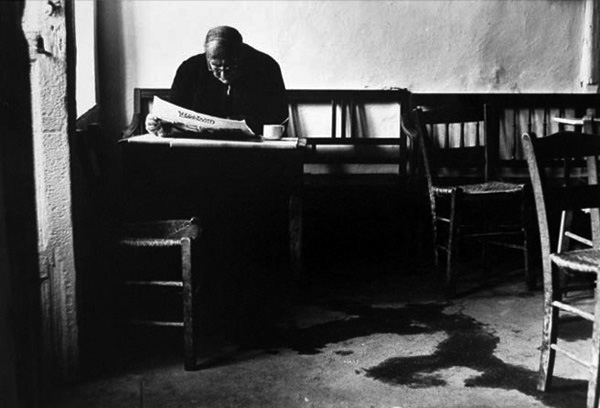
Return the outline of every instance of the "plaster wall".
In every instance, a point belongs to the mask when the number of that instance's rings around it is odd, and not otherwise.
[[[203,36],[210,27],[223,24],[237,26],[248,43],[270,54],[280,62],[287,88],[371,88],[404,87],[416,92],[580,92],[579,77],[585,0],[519,0],[353,1],[154,1],[98,1],[100,97],[108,124],[116,134],[126,125],[132,110],[132,88],[137,87],[169,87],[178,64],[187,57],[202,51]]]
[[[77,116],[78,118],[96,105],[95,57],[95,20],[94,15],[95,3],[92,1],[73,1],[75,24],[75,34],[77,42],[76,81],[77,81],[76,92],[76,104]]]

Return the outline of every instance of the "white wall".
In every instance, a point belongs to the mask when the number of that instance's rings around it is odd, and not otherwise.
[[[77,51],[76,72],[76,105],[77,117],[81,116],[96,105],[95,54],[95,18],[94,14],[95,4],[93,1],[85,0],[73,1],[75,16],[75,38]]]
[[[132,91],[134,87],[169,87],[178,64],[187,57],[202,51],[203,38],[208,28],[223,24],[237,26],[248,43],[270,54],[280,62],[287,88],[368,88],[405,87],[416,92],[579,92],[578,76],[581,58],[584,0],[511,0],[359,1],[272,1],[166,1],[98,1],[98,12],[101,99],[105,109],[105,116],[116,133],[129,121],[132,107]]]

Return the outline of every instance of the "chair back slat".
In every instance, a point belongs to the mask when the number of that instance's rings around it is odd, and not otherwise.
[[[542,256],[544,263],[552,251],[554,242],[551,232],[551,219],[556,219],[559,212],[581,209],[591,212],[590,223],[594,248],[600,248],[600,218],[598,212],[600,205],[600,187],[597,183],[598,179],[596,162],[600,152],[600,135],[589,134],[572,131],[563,131],[539,138],[534,133],[525,133],[522,137],[523,145],[532,183],[538,219]]]
[[[557,210],[575,210],[584,208],[589,209],[596,207],[600,201],[600,185],[589,185],[584,186],[557,187],[550,191],[546,200],[547,202],[551,203],[553,208]]]
[[[330,136],[333,140],[336,136],[337,128],[336,130],[337,122],[337,108],[338,104],[336,100],[332,98],[331,103],[331,132]],[[294,105],[292,106],[298,106],[296,105],[298,104]]]
[[[478,107],[471,107],[449,106],[437,109],[425,109],[418,106],[413,112],[413,118],[417,128],[425,170],[425,175],[431,184],[437,184],[450,173],[466,176],[473,181],[483,181],[493,179],[495,175],[495,169],[499,155],[498,128],[498,119],[492,106],[483,105]],[[484,129],[482,137],[480,128]]]
[[[346,123],[347,109],[346,107],[347,105],[345,100],[340,100],[339,104],[341,111],[340,131],[340,135],[341,139],[346,138]],[[332,136],[335,138],[335,135]]]
[[[408,149],[410,145],[407,135],[402,127],[402,119],[403,109],[407,109],[409,93],[401,89],[371,90],[330,90],[326,89],[310,90],[287,90],[289,109],[296,114],[290,118],[289,136],[305,138],[308,149],[305,156],[307,175],[313,168],[317,172],[341,173],[347,171],[341,165],[347,165],[354,170],[361,171],[356,165],[368,164],[379,165],[386,172],[394,171],[402,181],[406,179],[410,159]],[[385,118],[386,122],[378,123],[377,117]],[[312,166],[324,164],[332,166]]]
[[[481,146],[471,146],[469,147],[441,149],[436,149],[434,152],[434,157],[439,168],[440,167],[465,168],[477,167],[483,169],[485,165],[485,148]]]
[[[535,147],[535,153],[538,160],[542,160],[573,159],[583,159],[590,156],[600,155],[600,136],[598,135],[568,131],[558,132],[548,136],[540,138],[536,138],[534,143]]]

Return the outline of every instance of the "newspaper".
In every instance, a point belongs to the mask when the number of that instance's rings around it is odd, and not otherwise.
[[[181,130],[193,132],[206,132],[204,131],[215,132],[232,133],[249,137],[257,137],[254,133],[248,126],[244,120],[236,120],[226,119],[195,112],[178,106],[168,102],[158,97],[154,96],[152,110],[152,114],[165,122],[170,123]]]

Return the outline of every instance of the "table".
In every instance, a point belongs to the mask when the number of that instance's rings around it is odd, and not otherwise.
[[[271,195],[278,192],[290,195],[301,184],[302,170],[302,153],[306,144],[304,139],[286,138],[275,141],[247,141],[189,138],[164,138],[148,134],[124,139],[120,142],[123,151],[124,191],[126,195],[134,195],[145,200],[133,208],[133,201],[129,203],[133,218],[146,217],[167,216],[175,218],[195,215],[189,212],[195,205],[193,197],[201,194],[200,202],[206,201],[207,197],[220,197],[223,193],[231,199],[249,199],[256,198],[256,192]],[[175,194],[177,189],[186,189],[185,197],[171,197],[179,200],[178,209],[166,202],[164,194]],[[163,201],[162,205],[156,205],[160,212],[153,214],[149,207],[156,201]],[[181,207],[184,202],[189,208]],[[168,210],[163,207],[166,203]]]
[[[219,323],[226,323],[268,321],[263,312],[279,310],[273,304],[281,300],[283,283],[290,268],[289,203],[301,184],[304,140],[288,138],[276,141],[246,141],[184,138],[162,138],[151,135],[140,135],[121,141],[123,165],[122,207],[123,217],[129,219],[155,219],[199,217],[203,232],[200,248],[200,264],[209,303],[204,305],[214,315],[201,318],[215,321],[214,312],[218,311]],[[259,319],[248,317],[258,309],[262,310]]]
[[[175,148],[179,147],[183,147],[207,149],[215,148],[220,149],[237,149],[244,150],[248,149],[257,150],[288,150],[302,148],[306,145],[306,140],[301,138],[283,138],[279,140],[264,140],[260,139],[254,140],[237,140],[197,138],[182,138],[160,137],[150,134],[135,136],[126,139],[122,139],[120,143],[144,145],[161,145]]]

